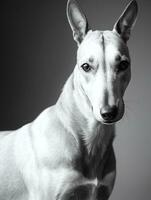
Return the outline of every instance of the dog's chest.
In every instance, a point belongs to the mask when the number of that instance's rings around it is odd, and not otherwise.
[[[95,157],[90,157],[89,155],[85,155],[85,157],[82,157],[77,160],[75,165],[73,171],[71,171],[71,176],[69,179],[69,173],[66,174],[68,175],[64,177],[64,187],[63,191],[61,188],[60,197],[58,194],[58,199],[61,200],[95,200],[99,198],[101,189],[101,183],[102,175],[105,163],[106,160],[109,152],[109,150],[107,150],[103,156],[104,157],[99,156],[99,151],[97,156]]]
[[[107,132],[106,136],[99,137],[95,137],[90,152],[88,150],[81,139],[79,145],[80,146],[73,145],[74,141],[72,140],[67,140],[67,137],[59,143],[58,148],[55,152],[51,151],[51,158],[54,152],[53,160],[52,164],[44,162],[44,168],[45,173],[42,173],[43,181],[45,183],[45,177],[48,177],[48,183],[49,187],[42,190],[47,192],[47,196],[54,196],[54,199],[61,200],[75,200],[79,199],[86,200],[92,199],[90,200],[97,199],[95,196],[98,195],[98,190],[100,186],[103,171],[105,162],[107,155],[108,150],[112,141],[112,136],[111,132]],[[53,143],[50,148],[54,148]],[[55,146],[57,142],[57,144],[58,139],[56,139]],[[47,188],[52,188],[52,193],[50,189]],[[73,141],[73,143],[69,142]],[[45,161],[47,159],[42,160]],[[44,183],[43,186],[44,188]]]
[[[67,185],[67,187],[63,187],[66,189],[60,193],[62,193],[62,195],[57,199],[66,200],[79,200],[77,199],[84,200],[95,200],[99,198],[101,189],[102,189],[101,183],[105,164],[110,153],[111,148],[112,140],[107,141],[109,142],[104,146],[100,145],[100,141],[97,140],[99,144],[95,143],[95,145],[96,145],[90,154],[88,153],[87,148],[86,150],[84,146],[81,146],[81,152],[79,156],[77,156],[73,162],[73,174],[69,180],[68,176],[66,176],[64,180],[64,186]]]
[[[80,143],[79,148],[79,152],[78,156],[74,160],[73,166],[74,166],[76,170],[80,171],[80,173],[82,173],[84,177],[91,179],[93,179],[97,178],[101,179],[101,178],[106,161],[110,152],[111,146],[112,148],[112,144],[114,137],[114,129],[108,129],[104,131],[103,130],[102,136],[100,133],[96,135],[92,140],[91,138],[91,143],[81,140]]]

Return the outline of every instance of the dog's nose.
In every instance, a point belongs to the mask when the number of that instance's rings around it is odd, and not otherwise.
[[[106,120],[111,120],[115,119],[116,115],[117,117],[118,110],[117,106],[111,106],[113,107],[109,106],[106,106],[102,108],[100,112],[103,119]]]

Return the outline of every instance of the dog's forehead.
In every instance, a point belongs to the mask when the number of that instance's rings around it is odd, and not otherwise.
[[[112,31],[92,31],[90,30],[87,34],[80,46],[79,45],[78,52],[78,57],[88,58],[92,57],[91,58],[97,59],[101,57],[105,54],[113,57],[127,55],[125,56],[129,57],[128,49],[127,46],[120,37],[119,35]]]

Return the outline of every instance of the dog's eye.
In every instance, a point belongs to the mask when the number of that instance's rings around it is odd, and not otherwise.
[[[129,62],[125,60],[121,61],[117,67],[117,71],[120,72],[121,71],[125,71],[129,66]]]
[[[88,63],[85,63],[81,66],[82,68],[85,72],[89,72],[92,68]]]

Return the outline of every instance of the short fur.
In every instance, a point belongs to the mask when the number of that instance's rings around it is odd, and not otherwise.
[[[115,122],[122,118],[124,111],[123,95],[130,80],[130,67],[121,73],[117,73],[117,67],[122,60],[126,58],[130,64],[130,59],[126,43],[129,36],[130,30],[135,20],[137,12],[137,6],[136,1],[132,1],[122,15],[114,27],[114,31],[93,31],[88,29],[88,23],[82,11],[74,0],[69,0],[67,6],[67,13],[69,22],[72,29],[74,38],[78,45],[77,58],[77,63],[73,72],[66,82],[62,92],[56,104],[46,109],[32,122],[15,131],[11,131],[1,132],[0,137],[0,200],[69,200],[73,199],[78,200],[107,200],[111,194],[114,184],[116,173],[116,166],[115,157],[112,144],[115,134]],[[114,105],[118,106],[118,111],[117,115],[113,121],[105,121],[101,115],[106,108]],[[83,63],[89,63],[92,67],[90,72],[85,72],[82,68]]]

